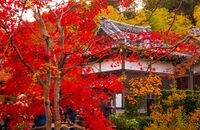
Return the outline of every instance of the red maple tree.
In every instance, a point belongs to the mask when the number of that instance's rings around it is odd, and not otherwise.
[[[51,129],[51,124],[54,119],[55,129],[59,130],[61,126],[60,107],[67,106],[76,111],[84,118],[84,125],[91,129],[105,130],[109,129],[110,122],[104,116],[99,108],[101,100],[108,100],[108,96],[113,93],[122,91],[124,87],[118,78],[112,74],[108,76],[95,74],[91,68],[86,66],[100,61],[105,57],[109,56],[113,61],[120,60],[124,58],[122,50],[126,50],[127,46],[118,42],[111,42],[110,39],[103,36],[95,36],[95,30],[98,24],[94,21],[94,17],[103,9],[107,7],[107,3],[102,0],[91,1],[89,5],[82,1],[79,2],[71,1],[60,3],[53,6],[49,4],[50,0],[1,0],[0,5],[0,14],[1,18],[0,23],[0,42],[0,57],[2,60],[2,69],[11,75],[2,89],[4,89],[6,96],[17,97],[12,104],[0,104],[1,118],[11,115],[10,127],[13,128],[19,127],[19,125],[26,122],[25,128],[29,129],[29,123],[32,122],[34,116],[43,113],[46,115],[46,129]],[[128,36],[130,40],[143,42],[149,40],[151,44],[151,48],[147,48],[144,44],[140,49],[137,45],[129,46],[129,49],[134,52],[141,50],[145,51],[146,57],[154,54],[156,48],[157,58],[162,58],[164,52],[166,56],[176,49],[180,45],[185,45],[186,40],[181,41],[182,37],[174,37],[174,35],[168,36],[168,33],[164,34],[153,32],[151,33],[142,33],[135,35],[129,33],[121,34],[121,37]],[[24,13],[31,9],[34,14],[35,21],[31,22],[23,20]],[[157,44],[164,41],[168,41],[170,48],[157,48]],[[138,53],[132,53],[130,57],[130,61],[138,58]],[[19,97],[22,93],[26,96]],[[44,12],[44,7],[47,11]]]

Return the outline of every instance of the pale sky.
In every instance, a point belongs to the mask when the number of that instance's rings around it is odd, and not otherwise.
[[[25,20],[31,21],[31,22],[35,20],[33,16],[33,13],[31,9],[27,10],[27,12],[23,17],[24,21]],[[139,10],[143,8],[143,6],[144,6],[142,1],[144,0],[135,0],[135,1],[138,5],[137,4],[136,10]],[[66,2],[69,0],[53,0],[49,5],[53,7],[54,6],[57,4],[61,3],[62,2]],[[121,11],[125,10],[123,8],[122,7]],[[44,11],[49,11],[46,9],[44,9]],[[80,0],[76,0],[78,1]]]

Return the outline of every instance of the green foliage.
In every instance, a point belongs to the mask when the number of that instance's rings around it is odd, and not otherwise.
[[[182,100],[180,101],[176,101],[174,104],[174,108],[178,108],[178,106],[183,106],[184,108],[185,113],[188,114],[192,112],[194,112],[195,109],[200,108],[200,91],[184,90],[176,90],[176,93],[179,94],[184,92],[186,93],[186,97]],[[166,109],[166,104],[162,101],[165,100],[171,95],[173,91],[169,90],[161,90],[161,95],[160,97],[155,99],[155,103],[160,103],[162,105],[163,109]]]
[[[179,14],[184,13],[185,15],[189,15],[192,19],[193,10],[194,12],[194,7],[198,4],[200,4],[200,1],[198,0],[181,0],[183,1],[179,0],[143,0],[143,1],[145,4],[145,9],[152,10],[156,8],[157,5],[159,9],[160,8],[166,8],[170,10],[170,12],[175,10],[180,6],[180,7],[178,11]],[[180,4],[182,2],[181,6]]]
[[[100,16],[104,16],[109,19],[117,21],[121,21],[122,18],[123,20],[123,15],[115,8],[112,6],[108,6],[108,8],[107,9],[102,11],[99,15]]]
[[[107,9],[102,11],[99,15],[100,16],[104,16],[109,19],[117,21],[122,22],[129,24],[136,25],[142,25],[144,26],[149,25],[149,24],[146,18],[146,14],[144,10],[142,10],[135,13],[137,14],[134,14],[134,18],[131,18],[131,19],[125,16],[124,15],[124,14],[120,12],[115,8],[112,6],[108,6],[108,8]]]
[[[131,129],[138,129],[139,128],[139,124],[136,119],[128,119],[125,124],[125,128],[130,130]]]
[[[159,8],[154,12],[148,11],[149,18],[150,20],[150,24],[152,28],[152,30],[159,31],[167,31],[169,30],[177,33],[184,34],[188,32],[190,30],[191,26],[191,21],[185,16],[181,14],[182,15],[176,15],[172,12],[171,14],[168,9],[164,8]]]
[[[144,96],[137,96],[136,99],[137,103],[133,104],[128,102],[130,101],[126,100],[125,105],[126,106],[125,109],[125,114],[126,114],[128,118],[133,118],[142,114],[138,113],[138,109],[140,108],[143,103],[144,105],[144,102],[146,98],[146,96],[142,95]]]
[[[151,14],[153,12],[149,12],[150,18],[150,24],[153,30],[158,31],[166,31],[168,29],[171,22],[172,16],[168,11],[166,8],[160,8],[158,9],[154,12],[153,13],[152,17]]]
[[[14,129],[19,130],[27,129],[28,124],[24,122],[22,123],[17,125],[17,128]]]
[[[152,122],[153,124],[153,119],[151,117],[147,116],[139,116],[135,117],[135,118],[139,124],[139,129],[142,130],[146,127],[148,127]]]
[[[141,130],[145,129],[143,128],[146,127],[153,122],[153,119],[151,117],[147,116],[137,116],[133,118],[130,119],[128,116],[129,115],[121,114],[114,114],[110,116],[109,119],[111,121],[117,125],[118,129],[121,128],[124,130],[125,129],[129,130],[133,129],[137,129]]]
[[[191,106],[187,104],[189,99],[190,97],[191,99],[191,94],[195,95],[194,94],[192,91],[178,91],[174,89],[170,90],[172,91],[162,91],[163,95],[161,96],[159,100],[156,100],[156,105],[155,103],[152,107],[152,111],[151,116],[153,118],[154,122],[148,127],[144,130],[167,130],[182,129],[197,130],[198,128],[198,122],[192,118],[194,116],[190,116],[192,111],[193,112],[196,107],[192,108],[187,108],[187,106],[185,105]],[[199,116],[198,115],[198,114],[192,114],[193,115]],[[199,96],[199,91],[198,94]]]
[[[110,116],[109,119],[111,121],[116,125],[117,125],[118,129],[122,128],[123,129],[138,129],[139,127],[139,123],[135,120],[137,119],[129,119],[123,114],[118,114],[120,115],[116,114],[114,114]]]
[[[177,33],[183,34],[188,33],[192,25],[191,24],[191,20],[190,22],[189,18],[184,15],[180,14],[182,15],[176,15],[175,20],[170,31],[173,31]]]
[[[133,18],[129,18],[112,6],[108,6],[108,8],[100,13],[98,17],[100,16],[104,16],[109,19],[125,23],[133,25],[148,26],[150,25],[153,31],[168,31],[170,27],[170,31],[173,31],[177,33],[184,34],[188,32],[190,30],[191,26],[191,22],[188,18],[187,16],[181,14],[179,15],[175,15],[174,13],[170,13],[168,9],[164,8],[159,8],[154,12],[152,12],[148,10],[142,10],[135,12],[134,16]]]
[[[109,116],[109,120],[113,122],[113,123],[119,127],[124,127],[125,121],[126,123],[126,119],[125,115],[121,114],[121,115],[114,114]]]

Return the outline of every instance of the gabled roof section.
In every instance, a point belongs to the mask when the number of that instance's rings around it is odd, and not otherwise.
[[[113,36],[113,35],[118,36],[119,36],[123,33],[129,33],[138,34],[140,32],[147,32],[151,31],[151,30],[150,26],[138,26],[130,25],[125,23],[121,23],[113,20],[110,20],[104,17],[101,17],[102,22],[101,23],[99,28],[97,32],[97,36],[101,31],[102,29],[106,34],[115,39]]]
[[[198,41],[200,41],[200,28],[195,28],[195,27],[191,29],[192,34],[199,36],[197,38]]]
[[[110,22],[111,22],[118,27],[121,31],[131,33],[138,34],[140,32],[147,32],[151,31],[151,27],[149,26],[139,26],[131,25],[124,23],[122,23],[115,21],[110,20]]]
[[[119,22],[105,18],[106,17],[101,17],[102,22],[101,22],[100,26],[97,31],[96,35],[102,35],[101,33],[104,32],[103,36],[104,35],[106,34],[111,38],[114,40],[119,41],[127,45],[130,45],[130,36],[129,38],[128,34],[135,34],[135,35],[142,32],[150,32],[152,31],[150,26],[137,26],[124,23]],[[172,52],[171,55],[174,56],[190,57],[192,55],[183,53],[177,52]],[[139,43],[139,46],[137,47],[142,48],[144,45],[147,49],[149,45],[148,41],[147,40],[145,43]],[[156,46],[162,48],[168,47],[166,45],[166,44],[161,43]],[[195,29],[197,30],[192,30],[196,33],[200,34],[200,28],[199,30]],[[154,50],[155,53],[158,53],[156,52],[158,51]]]

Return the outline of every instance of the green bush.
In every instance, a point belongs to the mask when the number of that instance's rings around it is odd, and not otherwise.
[[[116,127],[124,127],[125,124],[127,119],[126,119],[125,115],[121,114],[120,115],[114,114],[113,114],[109,116],[109,120],[115,124],[116,125],[118,126]]]
[[[127,100],[125,102],[125,113],[127,117],[131,119],[137,116],[145,115],[147,114],[144,114],[138,113],[138,109],[140,108],[142,104],[144,104],[145,99],[146,101],[146,95],[141,95],[136,97],[137,103],[135,104],[128,103],[130,102]]]
[[[127,119],[125,125],[125,129],[130,130],[138,129],[139,128],[139,124],[136,119]]]
[[[174,109],[178,108],[179,106],[183,106],[184,108],[185,113],[188,114],[195,111],[195,109],[199,108],[200,106],[200,91],[184,90],[176,90],[177,94],[178,93],[185,91],[187,96],[186,97],[186,98],[178,102],[174,102]],[[158,96],[155,100],[155,104],[160,103],[162,106],[165,111],[167,108],[167,106],[164,102],[163,104],[163,100],[167,99],[168,96],[171,95],[172,91],[170,90],[163,90],[161,91],[161,95],[158,99]]]
[[[149,126],[152,122],[153,124],[153,119],[151,117],[147,116],[139,116],[135,118],[136,120],[139,124],[139,129],[141,130],[145,129],[143,128]]]
[[[139,129],[139,124],[136,119],[129,119],[123,114],[118,114],[120,115],[116,114],[114,114],[110,116],[109,119],[111,121],[116,125],[118,130],[134,130]]]
[[[143,128],[146,127],[153,122],[153,119],[151,117],[147,116],[138,116],[134,118],[131,118],[131,119],[126,116],[128,115],[122,114],[114,114],[110,116],[109,119],[111,121],[116,125],[118,130],[134,130],[136,129],[141,130],[145,129]]]

